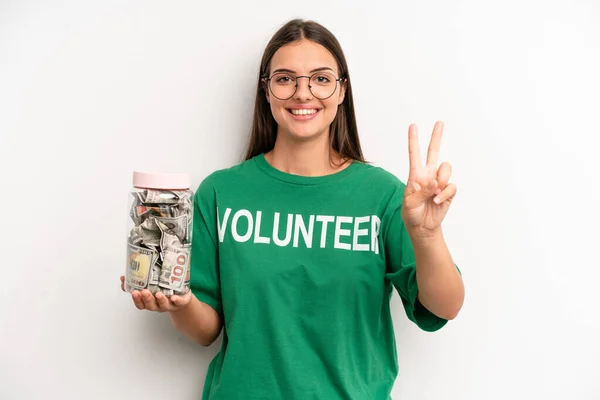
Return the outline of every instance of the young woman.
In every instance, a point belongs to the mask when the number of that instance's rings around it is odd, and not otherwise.
[[[398,370],[393,326],[389,304],[393,289],[397,289],[408,318],[425,331],[436,331],[456,316],[463,304],[464,290],[461,276],[446,246],[440,225],[457,190],[450,182],[451,168],[447,162],[437,166],[443,123],[435,123],[425,166],[421,163],[416,126],[410,125],[408,134],[410,171],[406,185],[393,175],[364,161],[355,120],[349,71],[340,44],[328,30],[315,22],[294,20],[283,26],[267,45],[260,67],[251,136],[245,160],[233,167],[214,172],[203,180],[196,192],[191,262],[191,292],[184,296],[153,295],[147,290],[132,292],[133,301],[139,309],[169,312],[175,327],[196,342],[208,346],[224,331],[221,350],[210,364],[202,399],[361,399],[388,400]]]

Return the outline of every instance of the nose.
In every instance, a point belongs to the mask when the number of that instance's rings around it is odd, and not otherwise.
[[[312,99],[313,96],[310,90],[310,77],[306,76],[298,76],[296,79],[296,89],[295,98],[299,100],[304,99]],[[305,80],[307,83],[302,82]],[[306,79],[300,79],[305,77]]]

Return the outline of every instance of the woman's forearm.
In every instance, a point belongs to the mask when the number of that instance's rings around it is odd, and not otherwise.
[[[450,254],[440,229],[434,233],[426,235],[418,234],[410,234],[413,245],[416,261],[416,277],[419,290],[418,299],[426,308],[439,317],[447,319],[454,319],[462,307],[464,300],[464,285],[460,274]]]
[[[186,336],[191,340],[204,346],[208,346],[213,343],[220,333],[222,325],[222,321],[218,313],[210,305],[199,301],[193,294],[190,303],[185,307],[178,310],[169,312],[172,322],[176,329]]]

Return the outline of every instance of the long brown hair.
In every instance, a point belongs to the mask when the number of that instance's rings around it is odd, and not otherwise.
[[[265,93],[268,88],[262,83],[262,78],[269,73],[271,59],[279,48],[290,43],[304,39],[312,41],[325,47],[334,57],[338,66],[340,77],[345,78],[346,88],[345,98],[338,108],[336,116],[330,126],[329,136],[331,149],[340,155],[344,161],[350,159],[365,162],[359,140],[354,108],[350,77],[345,57],[340,44],[333,34],[323,26],[316,22],[299,19],[293,19],[286,23],[276,32],[267,45],[262,57],[257,85],[254,113],[250,136],[245,154],[245,160],[269,151],[274,148],[277,132],[277,124],[271,112]]]

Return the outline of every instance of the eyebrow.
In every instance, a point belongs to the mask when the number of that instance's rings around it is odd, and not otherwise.
[[[286,68],[280,68],[273,71],[272,70],[272,74],[280,72],[295,73],[297,72]],[[328,67],[320,67],[310,71],[309,73],[312,73],[327,70],[334,72],[332,68]]]

